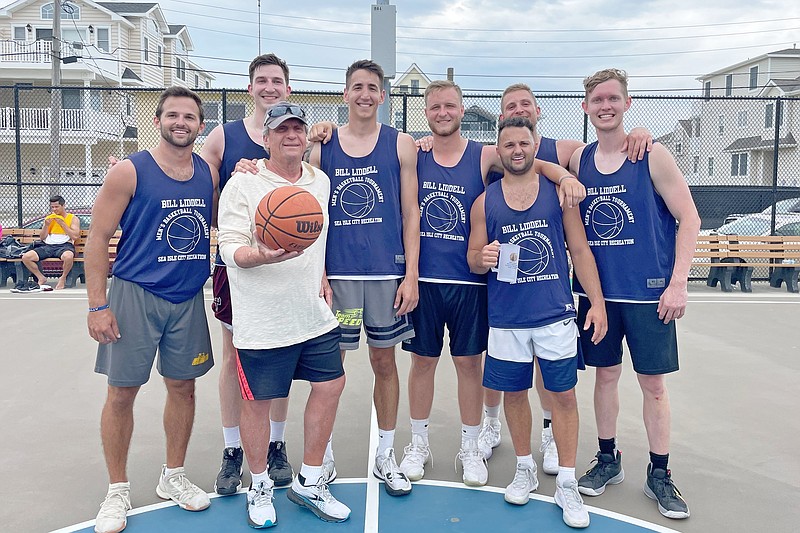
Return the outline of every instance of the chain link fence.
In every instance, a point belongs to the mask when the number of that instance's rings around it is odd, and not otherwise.
[[[673,154],[692,191],[706,229],[713,229],[743,214],[764,212],[762,217],[747,217],[762,221],[752,232],[800,235],[800,214],[783,213],[800,207],[777,201],[800,197],[800,152],[794,132],[800,120],[800,98],[767,98],[661,96],[634,96],[632,108],[626,113],[626,128],[644,127]],[[64,195],[69,212],[89,213],[107,169],[109,156],[118,157],[155,146],[159,137],[152,118],[161,89],[74,87],[52,88],[18,84],[13,86],[0,86],[0,222],[5,228],[22,225],[47,213],[51,194]],[[541,111],[539,134],[559,139],[595,140],[594,130],[580,107],[580,95],[538,95]],[[197,90],[204,102],[205,128],[195,144],[198,152],[210,131],[219,124],[243,118],[252,112],[252,98],[243,90],[211,89]],[[479,142],[494,144],[501,100],[497,94],[464,94],[465,116],[462,122],[462,135]],[[389,123],[417,138],[429,134],[422,94],[401,93],[390,96]],[[349,111],[339,92],[294,92],[290,99],[304,107],[312,123],[325,120],[344,125]]]

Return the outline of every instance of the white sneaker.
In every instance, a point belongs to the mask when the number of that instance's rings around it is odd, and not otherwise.
[[[295,477],[291,486],[287,492],[287,496],[290,501],[310,510],[318,517],[327,522],[343,522],[349,518],[351,511],[346,505],[339,501],[331,494],[327,483],[325,483],[321,477],[316,485],[307,486],[302,484],[299,475]]]
[[[277,522],[276,512],[273,503],[273,485],[267,486],[266,482],[262,481],[253,488],[252,484],[247,492],[247,506],[248,524],[254,528],[266,528],[275,526]]]
[[[337,476],[337,472],[335,466],[335,462],[333,458],[325,455],[323,459],[322,470],[322,479],[325,484],[331,483],[335,480]]]
[[[95,529],[95,533],[117,533],[125,529],[127,511],[131,509],[130,496],[130,482],[122,482],[110,485],[106,496],[101,506],[96,518]]]
[[[556,445],[552,431],[552,426],[542,429],[542,440],[540,450],[543,454],[543,459],[542,468],[545,473],[551,475],[557,475],[559,469],[558,454]]]
[[[206,509],[210,504],[210,500],[207,494],[187,479],[183,467],[176,468],[174,473],[168,477],[165,477],[165,473],[166,465],[163,465],[161,475],[156,490],[157,495],[163,499],[169,499],[175,502],[183,509],[191,511],[200,511]]]
[[[486,461],[483,454],[479,448],[477,440],[469,440],[464,442],[457,456],[457,460],[461,460],[463,473],[462,480],[468,486],[485,486],[488,480],[488,471]]]
[[[410,481],[418,481],[424,477],[424,466],[431,458],[431,454],[429,446],[421,435],[412,434],[411,443],[404,448],[404,455],[399,467]]]
[[[578,481],[573,479],[563,486],[556,483],[556,490],[554,498],[558,506],[562,508],[563,512],[563,521],[569,526],[575,528],[584,528],[589,526],[590,522],[590,518],[578,489]]]
[[[499,446],[501,439],[500,431],[501,429],[501,424],[498,418],[489,418],[485,418],[478,437],[479,448],[483,453],[485,459],[487,460],[492,456],[493,448]]]
[[[385,489],[388,494],[392,496],[400,496],[410,494],[412,487],[410,482],[406,475],[401,471],[396,462],[393,449],[389,448],[385,454],[380,455],[376,455],[373,475],[385,482]]]
[[[507,486],[505,490],[505,501],[517,505],[525,505],[529,500],[530,493],[536,490],[538,486],[537,470],[535,461],[532,468],[525,465],[517,464],[515,475],[512,483]]]

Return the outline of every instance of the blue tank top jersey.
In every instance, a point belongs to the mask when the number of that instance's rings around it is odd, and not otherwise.
[[[195,296],[209,278],[210,227],[214,186],[209,166],[198,154],[192,154],[194,170],[192,178],[186,181],[176,181],[165,174],[147,150],[129,156],[136,170],[136,190],[120,221],[122,231],[113,268],[113,275],[139,285],[144,289],[172,303],[181,303]]]
[[[484,190],[481,168],[481,154],[483,145],[470,140],[459,162],[453,167],[440,166],[434,159],[433,152],[418,151],[417,170],[419,185],[419,199],[421,212],[419,273],[421,281],[458,282],[486,284],[486,276],[471,273],[466,258],[470,225],[470,212],[473,202]]]
[[[537,159],[559,165],[556,142],[557,144],[557,140],[552,138],[540,137],[540,144],[536,156]],[[487,183],[490,184],[501,179],[504,174],[492,171],[491,171],[487,177]]]
[[[329,208],[330,221],[326,257],[326,270],[328,277],[352,277],[389,276],[403,277],[405,270],[405,259],[402,238],[402,225],[400,195],[400,165],[397,149],[398,130],[381,124],[378,140],[372,152],[365,157],[351,157],[342,150],[336,129],[329,143],[321,145],[321,168],[331,179],[331,189]]]
[[[603,292],[607,300],[635,302],[657,302],[670,281],[675,258],[676,221],[653,185],[649,170],[649,154],[645,153],[645,159],[633,164],[626,159],[618,170],[610,174],[602,174],[596,168],[594,158],[597,146],[596,142],[586,146],[581,157],[579,175],[580,181],[587,187],[587,198],[579,205],[588,240],[596,260]],[[585,294],[576,276],[574,283],[575,292]]]
[[[233,173],[237,162],[243,159],[250,159],[269,158],[269,154],[263,146],[254,142],[249,135],[244,124],[244,120],[237,120],[237,121],[226,123],[222,125],[225,143],[219,171],[219,187],[220,193]],[[216,254],[215,263],[218,265],[225,265],[220,254]]]
[[[561,209],[559,205],[555,185],[544,177],[540,175],[538,196],[532,206],[524,211],[517,211],[508,206],[503,195],[502,181],[487,186],[484,206],[486,218],[488,241],[517,244],[521,247],[516,283],[498,282],[496,272],[488,273],[488,303],[489,323],[491,327],[505,329],[523,329],[540,327],[576,317],[572,293],[570,288],[569,273]]]

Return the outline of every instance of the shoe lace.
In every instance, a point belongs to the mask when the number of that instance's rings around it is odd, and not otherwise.
[[[180,501],[188,501],[196,495],[200,493],[200,489],[191,483],[187,478],[184,473],[178,473],[167,479],[167,482],[175,489],[178,494]]]
[[[477,467],[480,463],[487,464],[485,457],[478,447],[468,447],[460,449],[454,461],[454,467],[457,473],[458,469],[457,464],[461,460],[464,470]]]
[[[274,448],[272,448],[269,459],[272,464],[283,466],[288,464],[288,458],[286,452],[285,447],[282,442],[278,442]]]
[[[390,450],[381,460],[380,469],[384,477],[388,480],[405,479],[405,476],[399,468],[394,457],[393,450]]]
[[[585,472],[586,476],[592,479],[604,476],[607,469],[610,468],[612,463],[605,462],[600,460],[600,454],[599,452],[590,464],[595,464],[590,469]]]
[[[433,460],[432,453],[428,445],[421,442],[416,442],[412,437],[412,442],[404,447],[404,456],[403,460],[418,465],[424,465],[426,458],[430,458],[431,464],[433,466]]]
[[[489,446],[496,440],[500,433],[498,429],[490,422],[486,421],[482,427],[479,436],[479,442]]]
[[[253,505],[258,506],[267,505],[271,503],[273,499],[273,487],[267,487],[263,481],[254,488],[255,494],[251,500],[250,500]]]
[[[102,504],[97,518],[115,518],[120,514],[124,514],[132,508],[130,501],[130,496],[128,491],[114,491],[107,494]]]
[[[671,471],[667,470],[666,476],[662,479],[656,479],[655,487],[661,496],[672,499],[683,499],[681,493],[674,483],[671,478]]]
[[[532,482],[532,470],[527,466],[518,464],[516,468],[515,475],[512,481],[512,487],[521,491],[526,489]]]
[[[567,485],[560,487],[564,495],[566,504],[569,509],[575,511],[581,509],[584,504],[583,500],[579,493],[577,480],[574,480],[567,483]]]
[[[223,457],[223,462],[221,470],[224,477],[235,476],[239,475],[239,466],[235,456],[235,451],[228,452],[227,449]]]

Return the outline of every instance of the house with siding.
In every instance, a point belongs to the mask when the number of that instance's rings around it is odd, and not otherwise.
[[[78,0],[61,0],[61,88],[55,94],[50,90],[53,61],[53,33],[54,3],[47,0],[17,0],[0,8],[0,168],[0,182],[16,181],[19,171],[14,164],[18,160],[23,182],[100,183],[104,175],[108,156],[130,153],[153,145],[157,139],[152,127],[152,119],[157,93],[140,89],[177,85],[201,89],[210,88],[215,78],[190,59],[193,44],[186,26],[169,24],[158,3]],[[59,116],[58,139],[50,139],[54,106]],[[60,147],[58,159],[51,157],[51,146],[56,141]]]

